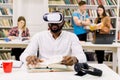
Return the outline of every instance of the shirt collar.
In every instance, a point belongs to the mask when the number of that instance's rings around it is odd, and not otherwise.
[[[56,40],[62,37],[63,33],[63,32],[62,30],[59,36]],[[54,39],[52,34],[51,33],[49,29],[48,35],[49,33],[50,37]]]
[[[85,16],[86,14],[86,10],[83,14],[78,8],[78,13],[79,11],[80,15]]]

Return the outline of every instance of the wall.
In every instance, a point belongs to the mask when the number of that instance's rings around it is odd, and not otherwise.
[[[27,23],[27,27],[29,28],[31,36],[32,36],[36,33],[47,29],[48,28],[47,23],[46,24],[43,20],[43,14],[47,12],[48,12],[48,0],[14,0],[13,5],[13,25],[16,26],[17,24],[17,18],[20,16],[24,16],[26,19]]]

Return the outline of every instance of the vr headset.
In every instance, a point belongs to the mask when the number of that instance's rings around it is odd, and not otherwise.
[[[43,15],[43,20],[49,23],[61,23],[62,22],[64,18],[62,13],[60,12],[53,12],[51,13],[47,13]]]
[[[75,74],[81,76],[82,76],[86,74],[90,74],[96,76],[102,76],[102,71],[100,69],[94,68],[90,66],[86,63],[76,63],[74,66],[74,70],[79,73]]]

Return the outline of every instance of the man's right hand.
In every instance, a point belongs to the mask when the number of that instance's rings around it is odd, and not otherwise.
[[[37,63],[42,62],[44,61],[38,58],[36,57],[38,56],[29,56],[26,58],[27,64],[27,65],[31,64],[32,65],[37,65]]]

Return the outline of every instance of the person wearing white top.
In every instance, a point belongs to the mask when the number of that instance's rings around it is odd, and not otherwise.
[[[54,59],[55,61],[55,57],[58,62],[60,59],[61,64],[68,65],[72,65],[78,62],[87,62],[86,57],[80,44],[80,42],[77,36],[73,33],[65,31],[62,31],[62,27],[63,27],[65,22],[63,18],[62,22],[58,23],[48,23],[49,29],[48,31],[44,31],[40,32],[33,36],[29,44],[25,50],[20,57],[20,60],[24,62],[28,62],[26,63],[29,64],[35,65],[39,62],[41,62],[45,60],[50,60]],[[40,55],[38,56],[37,57],[37,52]]]

